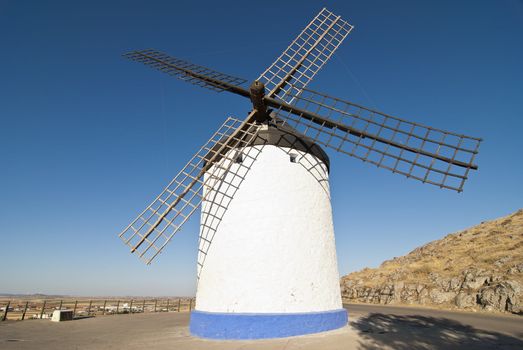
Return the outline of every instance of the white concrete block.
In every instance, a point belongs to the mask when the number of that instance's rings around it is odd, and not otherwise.
[[[66,321],[73,320],[73,310],[55,310],[52,315],[51,321],[56,322]]]

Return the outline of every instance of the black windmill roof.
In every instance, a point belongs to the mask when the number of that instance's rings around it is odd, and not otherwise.
[[[328,172],[330,168],[330,161],[328,156],[319,145],[316,144],[313,140],[299,132],[290,126],[277,121],[276,123],[269,123],[267,128],[260,130],[256,138],[252,143],[252,145],[271,145],[288,148],[304,152],[313,155],[323,162],[326,165]],[[221,147],[222,142],[218,142],[206,156],[206,162]],[[223,156],[219,155],[215,160],[216,161],[220,160]],[[222,154],[226,151],[222,150]]]

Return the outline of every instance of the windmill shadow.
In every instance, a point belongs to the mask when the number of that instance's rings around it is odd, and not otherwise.
[[[394,315],[378,313],[372,313],[359,319],[351,324],[363,339],[359,345],[359,349],[382,349],[382,348],[403,350],[420,349],[523,349],[523,340],[509,335],[491,331],[481,330],[450,319],[416,315]]]

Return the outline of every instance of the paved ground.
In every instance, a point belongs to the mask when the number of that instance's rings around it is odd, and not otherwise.
[[[294,337],[283,339],[256,341],[211,341],[191,337],[188,331],[189,314],[185,313],[166,313],[110,316],[55,323],[45,320],[30,320],[19,322],[13,321],[0,323],[0,349],[16,349],[207,349],[390,349],[523,349],[523,316],[498,316],[415,308],[366,305],[346,305],[349,311],[350,325],[341,329],[317,335]]]

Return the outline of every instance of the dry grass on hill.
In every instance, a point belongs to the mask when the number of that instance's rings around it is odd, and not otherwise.
[[[509,312],[523,314],[523,210],[519,210],[511,215],[483,223],[459,232],[450,234],[439,240],[434,241],[415,249],[406,255],[383,262],[378,268],[367,268],[343,277],[340,281],[343,299],[348,302],[412,304],[452,308]]]
[[[383,262],[379,268],[372,269],[367,268],[349,275],[351,279],[364,279],[366,285],[371,286],[383,284],[393,275],[400,274],[404,276],[403,281],[410,283],[429,282],[429,273],[436,273],[443,277],[450,277],[458,275],[463,271],[470,267],[492,271],[496,271],[504,274],[512,265],[523,262],[523,209],[508,216],[491,221],[485,222],[471,228],[445,236],[443,239],[431,242],[414,250],[407,255]]]

